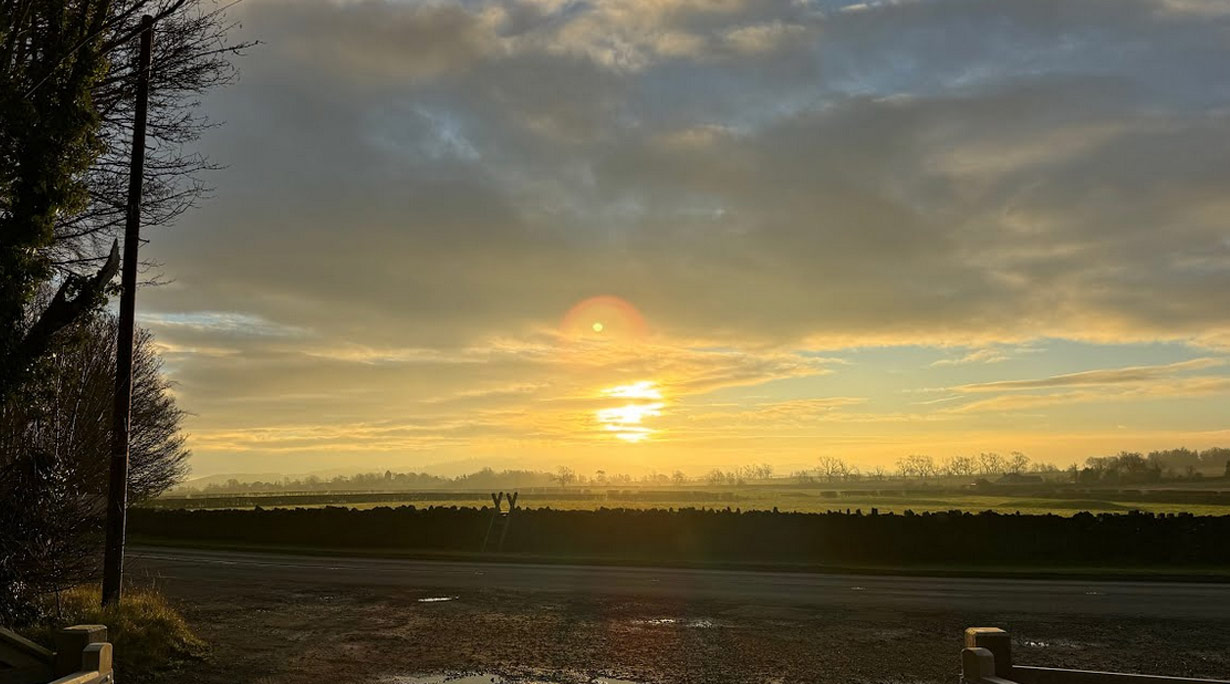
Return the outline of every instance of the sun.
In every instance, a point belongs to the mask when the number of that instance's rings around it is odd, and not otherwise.
[[[646,322],[635,306],[623,299],[609,295],[586,298],[572,306],[564,316],[559,325],[559,330],[565,339],[580,341],[601,337],[607,343],[627,343],[643,339],[648,332]]]

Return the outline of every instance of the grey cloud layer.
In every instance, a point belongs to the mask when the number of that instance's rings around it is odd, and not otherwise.
[[[156,248],[181,286],[150,294],[152,306],[178,311],[239,311],[324,336],[392,345],[450,345],[549,325],[575,300],[598,293],[616,293],[638,304],[660,331],[737,343],[795,343],[805,339],[951,343],[1051,335],[1090,339],[1196,338],[1226,345],[1230,319],[1230,75],[1230,18],[1167,2],[1085,1],[914,2],[842,9],[838,4],[737,1],[433,3],[250,0],[242,9],[247,30],[267,43],[244,62],[244,81],[206,104],[229,125],[210,137],[208,153],[231,168],[217,177],[218,197]]]

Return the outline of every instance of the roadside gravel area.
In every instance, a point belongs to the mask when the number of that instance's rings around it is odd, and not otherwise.
[[[204,660],[162,675],[156,681],[193,684],[361,682],[414,682],[413,675],[495,673],[504,681],[576,684],[614,679],[647,684],[762,684],[772,682],[856,683],[861,682],[951,684],[956,681],[963,629],[968,626],[1000,626],[1013,633],[1016,662],[1024,664],[1218,678],[1230,677],[1230,620],[1146,620],[1072,616],[1056,619],[1037,614],[817,611],[714,600],[678,602],[623,597],[489,591],[458,595],[424,589],[308,586],[242,588],[201,582],[162,586],[212,647]]]

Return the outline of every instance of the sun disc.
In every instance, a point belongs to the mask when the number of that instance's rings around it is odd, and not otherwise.
[[[593,338],[600,335],[611,340],[633,340],[643,337],[647,331],[646,322],[636,307],[622,298],[610,295],[602,295],[588,298],[579,302],[570,308],[561,321],[559,329],[567,338]]]

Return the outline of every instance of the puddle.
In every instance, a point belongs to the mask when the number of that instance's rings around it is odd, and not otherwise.
[[[654,625],[680,625],[685,627],[705,629],[712,628],[716,626],[712,620],[703,618],[686,620],[675,618],[667,618],[659,618],[636,620],[632,620],[633,624]],[[608,680],[614,684],[619,684],[619,680]]]
[[[457,596],[444,596],[440,597],[426,597],[417,599],[417,602],[424,603],[429,603],[446,602],[456,600],[460,597]]]
[[[475,673],[471,674],[441,674],[407,675],[386,677],[381,680],[384,684],[553,684],[547,680],[512,678],[493,673]],[[587,680],[589,684],[643,684],[635,681],[601,676]]]
[[[1075,641],[1064,639],[1056,639],[1051,641],[1035,640],[1025,640],[1019,643],[1023,646],[1033,648],[1048,649],[1053,648],[1073,650],[1079,650],[1084,648],[1083,644]]]
[[[509,681],[497,675],[487,674],[461,675],[441,675],[419,675],[395,676],[382,680],[388,684],[503,684]]]

